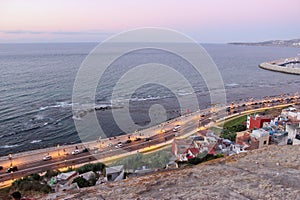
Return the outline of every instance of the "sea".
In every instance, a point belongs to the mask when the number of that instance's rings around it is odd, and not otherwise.
[[[73,120],[83,120],[89,111],[87,110],[78,114],[72,112],[72,95],[75,78],[82,63],[90,53],[99,43],[35,43],[33,44],[0,44],[0,155],[6,155],[13,153],[59,145],[73,144],[81,142]],[[217,66],[224,83],[227,102],[240,101],[250,98],[259,99],[264,97],[285,94],[294,94],[299,92],[300,76],[269,71],[261,69],[257,66],[262,62],[297,56],[300,52],[299,48],[290,47],[244,46],[225,44],[202,44]],[[174,95],[188,96],[191,92],[183,87],[175,91],[171,91],[158,85],[150,85],[139,88],[136,93],[130,96],[130,108],[124,108],[128,100],[126,95],[113,99],[114,107],[110,94],[102,86],[97,88],[95,102],[99,107],[96,112],[105,132],[105,137],[110,137],[125,134],[111,118],[111,110],[118,109],[130,110],[132,117],[141,128],[149,126],[149,112],[151,105],[161,105],[167,114],[167,119],[175,118],[182,114]],[[170,63],[179,64],[172,57],[168,57],[164,52],[159,53],[151,51],[142,51],[130,58],[121,60],[120,67],[133,60],[144,59],[155,56],[161,59],[169,59]],[[202,99],[199,108],[205,108],[210,106],[209,92],[204,81],[200,81],[195,87],[195,94]],[[106,79],[104,86],[110,88],[114,86],[114,78],[120,77],[119,70],[110,72],[110,78]],[[199,79],[192,75],[190,79]],[[168,80],[168,75],[163,76]],[[191,82],[197,84],[197,80]]]

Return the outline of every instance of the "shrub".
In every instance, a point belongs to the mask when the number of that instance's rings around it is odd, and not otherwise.
[[[80,177],[76,177],[73,181],[72,183],[77,183],[78,187],[81,188],[85,187],[89,187],[90,185],[89,181],[88,181],[85,179],[79,176]]]
[[[224,129],[221,134],[220,136],[225,139],[228,139],[232,141],[235,141],[236,137],[236,133],[234,132],[232,132],[226,129]]]
[[[217,153],[216,158],[220,158],[224,157],[224,154],[218,154]]]
[[[204,156],[203,157],[204,153],[201,154],[203,155],[200,154],[196,157],[188,160],[188,163],[191,164],[196,165],[201,163],[207,161],[222,157],[224,156],[223,154],[219,154],[215,155],[211,154],[207,154]]]
[[[203,162],[203,158],[195,157],[196,158],[192,158],[188,160],[188,163],[194,165],[196,165],[202,162]]]
[[[47,194],[51,192],[52,192],[52,188],[48,185],[43,185],[41,189],[39,190],[43,193]]]
[[[104,172],[105,166],[106,168],[105,164],[98,162],[100,163],[90,164],[92,163],[84,165],[78,168],[77,171],[80,175],[81,174],[91,171],[95,172],[99,171]]]
[[[22,182],[22,179],[19,179],[15,180],[12,184],[12,186],[18,188]]]
[[[51,178],[58,175],[59,171],[53,170],[47,170],[46,175],[45,173],[45,178]]]
[[[42,178],[41,177],[39,174],[31,174],[29,177],[29,179],[35,181],[33,180],[38,181]]]
[[[99,171],[103,172],[105,170],[106,166],[105,164],[99,162],[94,164],[93,165],[93,171],[95,172]]]
[[[49,193],[52,191],[51,187],[45,184],[41,184],[38,180],[33,180],[33,177],[38,178],[38,176],[31,176],[33,175],[22,178],[24,179],[19,179],[13,182],[12,187],[12,189],[21,191],[25,192],[29,191],[33,191],[45,193]]]

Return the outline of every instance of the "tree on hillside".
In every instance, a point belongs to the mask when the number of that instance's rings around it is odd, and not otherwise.
[[[93,163],[95,164],[90,163],[82,166],[77,169],[77,171],[80,175],[81,174],[91,171],[95,172],[100,171],[103,173],[105,171],[106,165],[102,163],[98,162],[100,163]]]
[[[90,182],[83,178],[79,176],[80,177],[76,177],[73,181],[72,183],[77,183],[77,184],[79,188],[88,187],[90,186]]]

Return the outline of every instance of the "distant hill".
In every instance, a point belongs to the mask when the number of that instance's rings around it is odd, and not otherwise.
[[[252,42],[248,43],[238,42],[229,43],[229,44],[238,45],[257,46],[285,46],[296,47],[300,47],[300,39],[294,39],[290,40],[273,40],[261,42]]]

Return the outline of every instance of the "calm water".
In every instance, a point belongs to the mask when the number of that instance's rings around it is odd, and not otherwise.
[[[1,75],[0,88],[0,155],[31,149],[65,144],[81,142],[74,127],[73,115],[71,109],[71,98],[73,85],[77,71],[85,57],[97,44],[89,43],[79,44],[0,44],[0,71]],[[208,44],[203,45],[217,64],[224,80],[228,102],[249,97],[260,97],[286,93],[292,93],[299,92],[299,76],[266,71],[257,67],[260,62],[295,56],[300,52],[299,48],[237,46],[222,44]],[[160,93],[155,90],[145,89],[140,94],[135,96],[136,104],[130,109],[141,125],[146,122],[145,112],[148,108],[147,103],[156,103],[167,105],[168,117],[172,118],[178,115],[174,100],[166,93]],[[106,111],[99,111],[98,114],[102,116],[108,135],[119,135],[123,133],[110,122],[109,118],[105,118]],[[208,95],[204,85],[200,85],[197,91],[199,95],[204,97],[202,107],[209,106]],[[97,103],[110,103],[103,88],[98,88]],[[147,56],[151,56],[151,52],[147,52]],[[122,105],[122,97],[118,100]],[[184,94],[184,90],[178,91]]]

